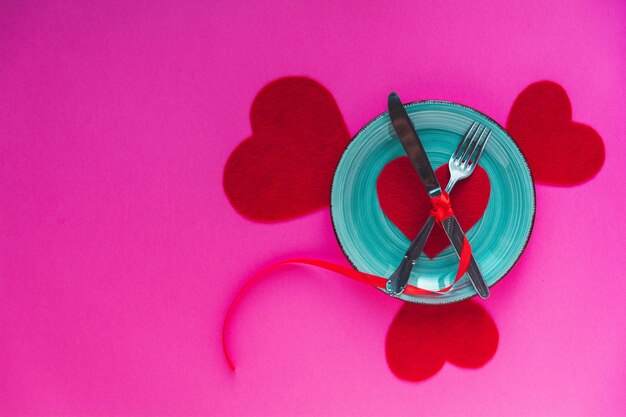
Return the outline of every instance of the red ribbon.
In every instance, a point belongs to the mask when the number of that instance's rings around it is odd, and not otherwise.
[[[358,271],[350,267],[344,266],[321,260],[309,259],[301,259],[285,260],[269,266],[256,273],[248,279],[241,289],[237,293],[233,301],[228,308],[223,324],[222,331],[222,345],[224,354],[227,362],[231,370],[235,372],[235,365],[228,348],[228,337],[230,333],[230,324],[235,310],[253,285],[257,280],[268,272],[281,266],[290,265],[308,265],[334,272],[355,280],[375,287],[384,289],[388,279],[382,277]],[[407,285],[403,294],[415,296],[416,295],[439,293],[444,293],[450,290],[460,277],[457,277],[452,284],[438,291],[433,291],[424,289],[411,285]]]
[[[432,209],[431,210],[430,215],[433,216],[438,224],[441,225],[444,220],[449,217],[454,215],[451,205],[449,195],[444,191],[437,197],[431,198]]]
[[[313,266],[337,273],[357,281],[382,289],[386,288],[387,278],[358,271],[350,267],[344,266],[321,260],[309,259],[295,259],[278,262],[263,269],[252,276],[239,291],[227,311],[222,330],[222,340],[224,353],[230,368],[234,371],[235,367],[227,347],[227,337],[233,311],[254,281],[269,271],[281,266],[291,264],[296,264]],[[464,238],[459,265],[455,279],[450,285],[437,291],[428,290],[411,285],[407,285],[403,293],[410,296],[429,294],[442,293],[448,292],[466,272],[471,258],[471,247],[468,240]],[[439,196],[431,199],[432,207],[431,214],[441,227],[442,221],[454,214],[452,210],[448,194],[444,192]]]

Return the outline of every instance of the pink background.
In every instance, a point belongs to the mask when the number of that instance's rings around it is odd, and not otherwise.
[[[53,1],[0,3],[0,415],[310,415],[626,415],[626,361],[623,347],[626,342],[624,180],[626,148],[626,3],[619,1],[534,1],[344,2],[340,5],[253,2]],[[504,123],[515,96],[531,83],[548,78],[562,85],[571,97],[574,120],[592,125],[606,142],[606,162],[598,176],[581,186],[565,188],[538,185],[536,227],[527,251],[514,271],[492,290],[492,298],[481,303],[493,318],[501,335],[496,355],[482,369],[462,369],[448,364],[435,376],[418,384],[402,381],[391,373],[385,361],[384,336],[401,303],[367,287],[321,271],[287,267],[259,282],[238,311],[231,332],[232,351],[238,370],[232,374],[221,353],[220,332],[226,308],[249,275],[276,260],[302,256],[344,262],[332,233],[328,209],[285,223],[257,224],[240,217],[229,204],[222,187],[222,170],[230,152],[250,134],[249,110],[256,93],[271,80],[290,75],[307,75],[327,87],[335,97],[351,133],[385,109],[386,94],[394,89],[407,101],[427,98],[455,100],[475,107]]]

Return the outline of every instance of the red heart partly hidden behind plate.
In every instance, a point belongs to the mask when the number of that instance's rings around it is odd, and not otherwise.
[[[429,198],[416,173],[412,167],[407,157],[401,157],[392,161],[384,167],[377,181],[377,191],[380,204],[384,213],[411,242],[416,236],[430,213],[431,205]],[[477,166],[473,174],[468,178],[457,183],[451,193],[451,200],[453,209],[464,231],[469,231],[480,218],[486,209],[489,200],[490,190],[490,184],[488,176],[482,167]],[[440,227],[435,227],[424,248],[424,252],[432,259],[451,244]],[[435,172],[440,184],[447,184],[449,177],[448,165],[442,165]]]
[[[340,111],[331,93],[319,83],[305,77],[285,77],[270,83],[258,93],[252,105],[250,118],[253,135],[237,146],[227,161],[224,172],[224,190],[234,208],[245,217],[258,221],[281,221],[298,217],[324,207],[328,206],[333,173],[342,153],[351,138]]]
[[[400,378],[409,381],[422,381],[436,374],[447,361],[464,368],[478,368],[486,364],[495,354],[499,340],[498,330],[492,318],[480,305],[472,301],[448,305],[433,306],[405,303],[394,319],[387,333],[385,347],[387,362],[393,373]]]
[[[508,118],[507,129],[522,150],[530,166],[534,181],[559,185],[574,185],[585,181],[597,174],[604,162],[605,154],[603,140],[595,130],[589,126],[572,121],[572,107],[566,91],[558,84],[548,81],[543,81],[532,84],[522,91],[515,101]]]

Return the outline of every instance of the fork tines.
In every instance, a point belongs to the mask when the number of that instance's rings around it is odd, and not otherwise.
[[[481,156],[492,133],[492,131],[485,126],[474,121],[459,144],[453,156],[454,159],[461,165],[466,166],[474,164]]]

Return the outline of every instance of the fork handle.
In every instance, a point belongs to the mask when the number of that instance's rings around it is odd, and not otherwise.
[[[414,265],[417,261],[433,228],[435,221],[434,216],[429,216],[423,226],[415,240],[411,243],[397,269],[392,273],[387,282],[386,287],[387,291],[393,295],[398,295],[403,292],[407,284]]]
[[[451,216],[443,220],[442,226],[452,245],[456,253],[460,259],[465,235],[455,216]],[[485,299],[489,297],[490,291],[488,286],[475,260],[473,255],[471,255],[470,262],[467,272],[471,283],[481,298]]]
[[[454,186],[459,179],[457,176],[453,176],[451,175],[450,179],[445,189],[446,193],[450,194]]]

